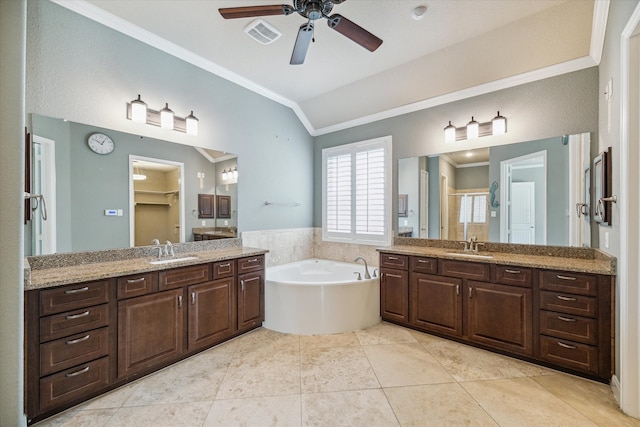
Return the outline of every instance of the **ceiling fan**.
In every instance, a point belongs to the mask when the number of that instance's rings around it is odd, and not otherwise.
[[[347,0],[293,0],[293,5],[272,5],[220,8],[219,11],[223,18],[229,19],[277,15],[288,15],[296,13],[309,20],[300,27],[289,64],[296,65],[303,64],[305,59],[308,48],[313,37],[314,27],[314,21],[323,18],[327,19],[328,26],[365,48],[372,52],[382,44],[382,40],[358,25],[339,14],[329,15],[334,5],[342,3]]]

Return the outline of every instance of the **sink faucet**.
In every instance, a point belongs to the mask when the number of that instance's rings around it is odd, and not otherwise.
[[[459,242],[464,244],[464,251],[467,252],[471,252],[478,253],[479,249],[479,246],[484,246],[484,243],[480,242],[477,241],[477,236],[472,236],[467,241]]]
[[[161,245],[160,247],[160,243],[158,239],[154,239],[153,238],[152,243],[158,250],[158,259],[161,259],[163,255],[163,249]]]
[[[371,277],[369,273],[367,263],[365,259],[361,256],[359,256],[353,261],[357,263],[360,259],[361,260],[364,262],[365,268],[365,279],[371,279]]]
[[[164,248],[165,256],[170,256],[175,257],[175,254],[173,246],[171,242],[167,240]]]

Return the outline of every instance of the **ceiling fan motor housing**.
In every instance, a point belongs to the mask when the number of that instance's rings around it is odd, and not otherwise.
[[[333,8],[334,3],[341,3],[342,0],[338,1],[320,0],[294,0],[294,9],[301,15],[306,18],[310,20],[316,20],[320,18],[329,14]]]

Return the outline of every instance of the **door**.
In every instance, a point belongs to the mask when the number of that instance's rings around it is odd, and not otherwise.
[[[420,214],[419,223],[420,228],[419,237],[422,238],[428,238],[428,206],[429,208],[428,199],[428,171],[420,170],[420,206],[419,210]]]
[[[179,288],[150,295],[128,299],[118,303],[118,376],[122,378],[155,366],[175,359],[181,355],[183,351],[184,318],[183,313],[183,289]]]
[[[33,210],[32,221],[32,255],[54,254],[57,250],[56,239],[56,183],[55,160],[55,141],[34,135],[32,149],[33,162],[32,167],[33,174],[32,179],[32,194],[42,195],[42,199],[32,199],[29,204]]]
[[[238,331],[251,329],[260,326],[264,319],[264,272],[260,272],[248,273],[238,276]]]
[[[235,277],[229,277],[215,281],[189,286],[188,291],[189,304],[188,323],[188,350],[190,351],[217,343],[232,335],[236,329],[236,316],[234,290]]]
[[[509,220],[510,218],[509,243],[535,244],[535,182],[516,182],[511,184],[512,189],[511,194]]]
[[[412,273],[410,289],[410,299],[412,304],[411,317],[412,324],[433,331],[456,336],[462,336],[462,302],[461,289],[462,283],[461,279],[418,273]]]
[[[381,269],[381,279],[380,283],[381,289],[380,295],[381,301],[381,315],[383,319],[399,321],[405,323],[409,321],[408,310],[408,282],[409,280],[407,271],[388,269]]]
[[[441,175],[440,180],[440,239],[446,240],[449,239],[449,215],[448,204],[449,200],[448,193],[448,179],[446,175]]]

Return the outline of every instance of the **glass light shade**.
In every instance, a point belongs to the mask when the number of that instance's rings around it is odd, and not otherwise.
[[[228,178],[228,174],[226,170],[227,169],[225,169],[222,174],[222,179],[226,181]]]
[[[456,138],[456,128],[451,123],[451,121],[449,121],[449,125],[444,128],[445,140],[446,143],[451,143],[455,142]]]
[[[185,118],[186,124],[186,133],[190,135],[194,135],[194,136],[198,135],[198,124],[199,120],[193,115],[193,111],[191,111],[190,115]]]
[[[498,135],[506,133],[506,118],[503,116],[501,116],[499,111],[498,110],[497,115],[493,120],[492,118],[492,134],[494,135]]]
[[[137,99],[131,102],[131,120],[135,122],[142,123],[146,123],[147,109],[147,104],[142,101],[139,94]]]
[[[147,178],[147,176],[143,174],[135,173],[133,175],[133,180],[138,181],[146,180]]]
[[[467,125],[467,139],[478,139],[479,135],[479,124],[476,120],[475,122],[473,115],[471,120]]]
[[[163,108],[160,112],[161,123],[161,127],[167,129],[173,129],[174,127],[174,114],[172,110],[168,108],[168,103],[166,103],[165,108]]]
[[[233,173],[233,179],[237,180],[238,176],[237,166],[235,167],[234,168],[234,169],[232,173]]]

